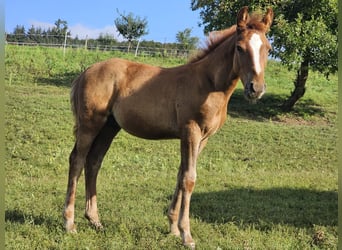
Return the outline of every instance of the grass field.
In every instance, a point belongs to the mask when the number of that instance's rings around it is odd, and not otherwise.
[[[140,57],[134,58],[124,54],[115,54],[108,52],[90,52],[82,50],[68,50],[64,58],[62,49],[51,49],[35,47],[6,46],[6,64],[5,88],[6,92],[5,121],[6,150],[5,167],[6,174],[5,213],[5,249],[182,249],[181,240],[168,235],[168,223],[166,212],[174,190],[179,162],[179,146],[177,140],[159,141],[140,140],[122,131],[113,143],[105,159],[98,178],[98,204],[105,231],[95,232],[83,217],[84,209],[84,181],[82,175],[79,182],[76,205],[77,234],[64,233],[62,214],[66,189],[68,166],[68,157],[74,143],[72,134],[73,118],[70,110],[69,97],[70,83],[81,71],[94,62],[116,56],[167,67],[184,63],[181,59]],[[266,75],[269,91],[257,105],[250,105],[243,99],[241,86],[236,90],[230,102],[229,117],[223,128],[211,138],[198,163],[198,179],[191,203],[191,218],[192,232],[198,249],[337,249],[337,88],[337,76],[331,76],[330,81],[317,74],[310,74],[307,92],[294,111],[288,114],[281,113],[279,106],[291,91],[294,72],[289,72],[277,62],[270,62]]]

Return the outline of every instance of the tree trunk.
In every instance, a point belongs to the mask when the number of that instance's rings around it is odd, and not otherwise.
[[[298,100],[303,96],[304,96],[306,88],[305,87],[306,82],[308,77],[309,65],[309,64],[308,60],[305,60],[301,63],[300,68],[297,72],[297,77],[294,83],[295,87],[294,91],[292,92],[290,97],[284,102],[282,106],[282,110],[287,112],[293,109],[293,107]]]
[[[131,40],[128,41],[128,45],[127,52],[129,53],[130,52],[131,44]]]

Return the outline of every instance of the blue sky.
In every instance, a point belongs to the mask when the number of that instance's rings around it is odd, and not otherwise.
[[[43,1],[37,0],[11,0],[5,2],[5,32],[12,33],[16,25],[24,25],[27,31],[33,24],[36,27],[47,28],[54,25],[54,22],[59,18],[68,22],[68,26],[72,36],[78,35],[79,38],[85,38],[86,35],[93,38],[97,38],[100,33],[108,33],[117,36],[114,24],[114,19],[118,17],[116,9],[123,13],[127,14],[130,12],[138,16],[147,18],[149,34],[141,38],[145,40],[151,40],[163,42],[174,42],[177,32],[182,31],[186,28],[192,28],[192,36],[200,37],[200,41],[204,40],[203,28],[197,26],[200,21],[199,12],[192,11],[190,7],[190,0],[174,0],[170,1],[152,0],[99,0],[95,1],[47,0]]]

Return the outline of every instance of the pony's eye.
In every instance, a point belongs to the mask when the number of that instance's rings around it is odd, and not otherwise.
[[[237,51],[239,52],[243,52],[244,51],[242,47],[238,45],[237,46]]]

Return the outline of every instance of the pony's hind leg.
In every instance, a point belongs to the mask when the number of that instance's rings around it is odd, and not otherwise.
[[[76,229],[74,221],[74,212],[76,193],[77,183],[83,169],[85,165],[87,155],[90,149],[93,142],[99,131],[103,126],[105,119],[97,119],[98,123],[92,122],[84,122],[80,124],[76,132],[76,142],[74,147],[70,155],[69,160],[69,172],[67,190],[63,215],[65,222],[65,227],[68,232],[76,232]]]
[[[113,139],[120,130],[120,126],[116,122],[113,116],[109,116],[107,122],[96,137],[88,154],[86,163],[85,168],[85,175],[86,197],[86,201],[85,216],[96,229],[101,229],[103,228],[99,218],[97,206],[96,191],[96,184],[98,172],[101,166],[104,157],[110,146]]]
[[[182,188],[181,183],[182,169],[181,165],[180,165],[178,173],[176,188],[174,192],[174,193],[171,204],[168,211],[168,216],[170,228],[170,232],[171,234],[176,236],[180,236],[180,232],[178,226],[179,214],[181,205],[182,197]]]

